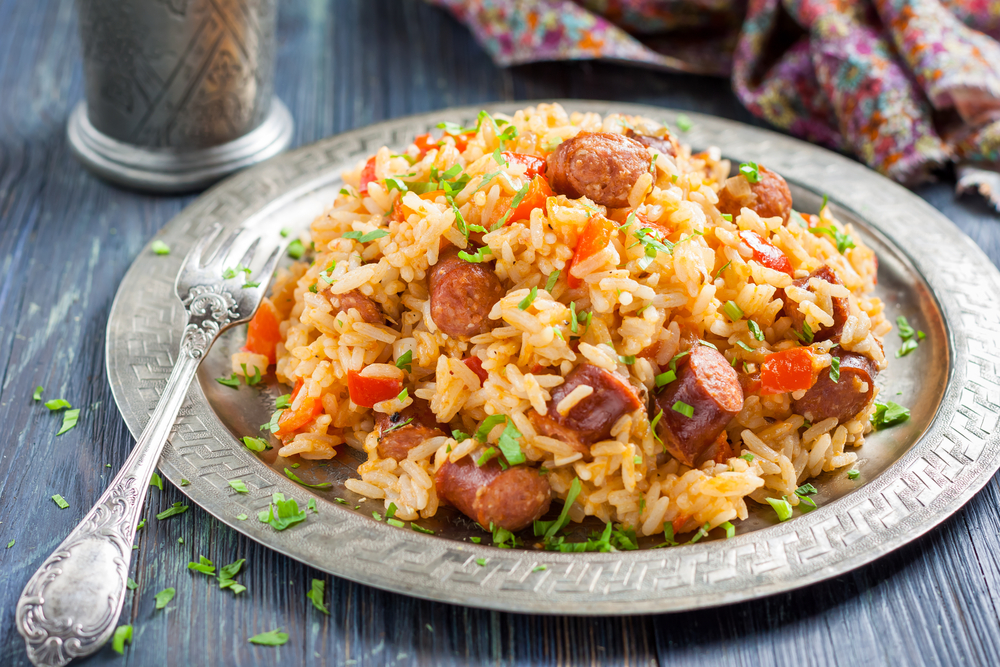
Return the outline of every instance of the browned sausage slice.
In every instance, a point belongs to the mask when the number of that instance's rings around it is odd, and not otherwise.
[[[571,198],[586,196],[596,203],[609,207],[620,208],[628,205],[628,195],[638,178],[650,169],[651,159],[646,147],[637,141],[619,134],[607,133],[582,133],[560,144],[547,158],[547,175],[554,190]]]
[[[490,328],[488,315],[492,308],[503,295],[503,288],[498,277],[489,265],[478,264],[465,261],[457,256],[458,249],[452,246],[442,253],[437,264],[430,269],[429,280],[431,317],[438,328],[446,334],[457,338],[468,337],[487,332]]]
[[[431,438],[445,435],[438,423],[426,400],[416,399],[414,403],[403,410],[394,414],[377,413],[376,424],[379,434],[377,449],[379,456],[384,459],[389,458],[399,461],[406,459],[410,450]]]
[[[647,147],[652,148],[659,153],[664,153],[673,157],[677,157],[678,151],[676,140],[668,133],[663,137],[658,137],[650,135],[639,134],[631,129],[627,129],[624,134],[627,137],[635,140]]]
[[[718,193],[719,199],[718,208],[721,213],[738,216],[742,207],[746,207],[753,210],[760,216],[765,218],[769,217],[780,216],[784,223],[788,221],[792,207],[792,197],[787,183],[784,178],[763,166],[758,166],[758,171],[760,178],[758,182],[749,184],[751,193],[748,197],[736,198],[726,186]],[[741,174],[738,178],[744,178]]]
[[[353,308],[357,310],[363,321],[372,324],[382,324],[384,320],[383,314],[378,304],[357,290],[352,290],[342,294],[332,294],[328,287],[321,292],[332,305],[331,315],[335,316],[341,312],[345,312]]]
[[[551,490],[547,479],[535,469],[524,466],[515,466],[503,471],[497,459],[492,459],[481,466],[476,466],[475,462],[480,453],[475,452],[454,463],[446,460],[436,473],[435,480],[438,495],[489,531],[491,523],[511,531],[522,530],[548,511],[551,499]]]
[[[613,426],[623,415],[635,411],[643,404],[634,387],[617,375],[592,364],[583,363],[566,376],[564,383],[552,390],[546,414],[531,413],[532,420],[538,430],[548,436],[562,440],[590,459],[590,444],[609,438]],[[557,411],[558,403],[580,385],[590,386],[594,391],[581,400],[564,416]]]
[[[656,426],[657,432],[668,452],[685,465],[694,466],[712,446],[732,418],[742,409],[744,396],[738,374],[720,352],[707,346],[695,345],[678,365],[677,378],[663,389],[655,398],[652,418],[662,410],[662,414]],[[693,415],[689,418],[672,407],[679,401],[693,408]]]
[[[817,381],[802,398],[793,403],[793,410],[814,423],[833,417],[842,423],[851,419],[867,407],[873,397],[877,368],[874,362],[866,356],[844,350],[838,346],[831,349],[830,354],[840,360],[840,373],[838,381],[834,382],[827,371],[822,372]]]
[[[839,338],[850,312],[848,299],[844,297],[832,297],[834,326],[828,328],[824,327],[813,333],[815,341],[828,340],[832,338]],[[809,280],[814,277],[835,285],[843,285],[833,270],[825,265],[813,271],[809,276],[792,281],[794,285],[802,289],[810,289]],[[792,319],[792,328],[798,332],[802,332],[805,316],[798,310],[798,303],[792,301],[785,296],[783,290],[779,290],[775,297],[784,300],[783,313]]]

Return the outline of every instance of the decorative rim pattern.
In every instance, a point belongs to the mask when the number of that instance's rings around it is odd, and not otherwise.
[[[499,549],[450,541],[397,529],[333,506],[290,531],[278,532],[258,521],[236,521],[236,515],[265,509],[273,491],[303,500],[309,492],[284,478],[240,446],[213,413],[199,385],[193,385],[159,467],[171,481],[201,479],[180,490],[227,525],[280,552],[335,575],[388,590],[441,601],[509,611],[579,615],[633,614],[696,609],[762,597],[836,576],[867,563],[920,536],[951,515],[980,490],[1000,466],[1000,418],[998,365],[1000,361],[1000,275],[982,251],[939,212],[907,190],[845,157],[776,133],[713,117],[687,113],[696,123],[684,138],[694,146],[721,145],[732,159],[758,159],[807,189],[829,193],[831,201],[866,221],[905,253],[937,297],[947,325],[951,371],[937,415],[922,436],[878,477],[842,498],[790,521],[721,541],[704,542],[678,549],[578,554]],[[175,251],[155,267],[138,259],[126,274],[112,309],[107,332],[107,370],[115,399],[132,434],[139,434],[154,406],[177,352],[183,312],[171,289],[176,270],[198,231],[217,221],[230,229],[249,223],[303,194],[338,181],[339,170],[383,144],[402,145],[446,116],[456,120],[473,118],[481,107],[465,107],[394,120],[331,137],[283,155],[232,178],[208,191],[167,225],[161,236]],[[673,122],[677,112],[643,105],[562,100],[569,110],[650,115]],[[249,495],[231,493],[228,479],[250,480],[261,490]],[[511,112],[532,102],[485,105],[488,110]]]

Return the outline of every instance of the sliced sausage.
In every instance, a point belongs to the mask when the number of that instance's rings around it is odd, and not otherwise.
[[[503,471],[496,457],[478,467],[475,462],[480,453],[474,452],[454,463],[447,459],[434,476],[438,495],[489,531],[491,523],[511,531],[518,531],[530,525],[548,511],[551,499],[551,490],[547,479],[536,469],[521,465]]]
[[[363,321],[372,324],[384,324],[384,317],[380,307],[377,303],[357,290],[352,290],[342,294],[332,294],[328,287],[320,293],[332,304],[331,314],[335,316],[341,312],[345,312],[353,308],[357,310]]]
[[[813,333],[814,340],[819,341],[828,340],[832,338],[839,338],[850,312],[848,299],[843,297],[832,297],[834,326],[829,328],[825,327]],[[833,270],[826,266],[824,266],[812,272],[809,276],[792,281],[794,285],[802,289],[811,289],[808,282],[812,278],[817,278],[834,285],[843,285]],[[792,319],[792,328],[798,332],[802,332],[805,317],[798,309],[799,304],[787,298],[782,289],[775,296],[784,300],[783,313]]]
[[[676,140],[668,133],[663,137],[658,137],[650,135],[639,134],[631,129],[626,129],[624,135],[659,153],[664,153],[673,157],[678,156],[678,148]]]
[[[831,349],[830,354],[840,360],[838,381],[834,382],[827,371],[822,372],[814,385],[808,390],[804,396],[793,403],[793,410],[814,423],[833,417],[842,423],[848,421],[868,406],[874,394],[874,386],[878,371],[875,363],[866,356],[844,350],[838,346]]]
[[[763,166],[758,166],[758,172],[760,177],[758,182],[749,184],[750,190],[750,196],[736,198],[726,186],[718,193],[719,199],[718,208],[721,213],[738,216],[742,207],[746,207],[753,210],[760,216],[765,218],[769,217],[780,216],[784,223],[788,221],[792,207],[792,197],[787,183],[784,178]],[[744,178],[741,174],[738,178]]]
[[[458,249],[453,246],[444,251],[429,273],[430,305],[432,319],[439,329],[450,336],[461,338],[484,333],[490,329],[488,314],[504,293],[500,280],[489,265],[467,262],[457,256]]]
[[[652,419],[662,410],[662,414],[656,426],[657,432],[668,452],[685,465],[693,466],[704,457],[733,417],[742,409],[744,396],[738,375],[723,355],[715,349],[697,344],[678,363],[677,378],[655,396]],[[672,408],[679,401],[693,408],[693,415],[689,417]]]
[[[619,134],[607,133],[582,133],[560,144],[547,158],[547,174],[554,191],[571,198],[586,196],[596,203],[609,207],[620,208],[628,205],[628,195],[638,178],[650,169],[651,159],[646,147],[637,141]]]
[[[617,375],[592,364],[584,363],[569,373],[562,384],[552,390],[547,412],[543,414],[531,413],[532,420],[538,430],[546,435],[564,441],[589,459],[591,444],[610,437],[612,426],[624,415],[634,411],[644,404],[631,384]],[[560,401],[582,384],[592,388],[593,392],[581,400],[564,416],[558,412],[557,407]]]
[[[397,461],[405,460],[410,450],[431,438],[445,435],[426,400],[416,399],[414,403],[403,410],[392,414],[377,413],[376,421],[379,437],[377,448],[378,454],[383,459],[391,458]]]

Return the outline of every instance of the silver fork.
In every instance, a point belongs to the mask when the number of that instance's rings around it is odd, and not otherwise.
[[[185,306],[188,319],[181,338],[177,360],[155,410],[124,465],[88,514],[38,569],[26,585],[16,606],[16,626],[26,642],[29,659],[38,667],[57,667],[98,650],[114,632],[124,601],[136,525],[154,469],[201,360],[222,330],[249,320],[259,306],[282,249],[276,247],[258,274],[259,287],[244,287],[250,277],[241,271],[229,279],[222,278],[225,268],[234,266],[226,261],[242,230],[231,233],[203,263],[204,250],[220,235],[221,225],[215,225],[189,252],[175,282],[175,292]],[[257,237],[238,263],[249,267],[260,241]]]

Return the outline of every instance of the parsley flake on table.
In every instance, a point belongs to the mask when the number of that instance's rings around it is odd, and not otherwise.
[[[176,515],[182,514],[188,510],[190,506],[184,505],[180,502],[175,502],[171,507],[157,514],[156,517],[159,520],[163,520]]]
[[[174,597],[176,593],[175,588],[170,587],[161,591],[155,595],[155,610],[162,610]]]
[[[320,579],[312,579],[311,584],[311,589],[306,595],[316,609],[325,614],[329,615],[330,613],[324,603],[325,597],[325,582]]]
[[[260,633],[249,638],[249,642],[254,644],[270,646],[281,646],[288,642],[289,635],[277,629],[271,631]]]
[[[66,410],[63,414],[63,419],[62,424],[56,435],[58,436],[63,434],[74,428],[77,424],[79,417],[80,409],[74,409],[70,410]]]
[[[133,630],[131,625],[118,626],[114,633],[112,641],[112,647],[114,651],[123,656],[125,644],[131,644],[133,635]]]
[[[163,481],[159,474],[154,471],[152,474],[149,485],[157,488],[161,491],[163,491]]]
[[[168,245],[161,240],[157,239],[150,244],[150,248],[153,253],[157,255],[170,255],[170,249]]]
[[[258,513],[258,520],[263,523],[268,523],[276,530],[282,531],[307,519],[307,512],[299,509],[298,504],[294,499],[286,499],[282,493],[274,493],[269,508]]]
[[[248,493],[248,490],[244,481],[239,479],[231,480],[228,482],[229,486],[239,493],[244,494]]]
[[[239,572],[245,562],[245,559],[240,559],[237,561],[225,566],[220,569],[218,579],[220,589],[230,589],[235,595],[245,591],[246,587],[236,582],[234,579]]]
[[[15,545],[16,539],[17,538],[14,538],[10,540],[6,547],[8,549],[9,549]]]
[[[188,567],[189,569],[211,576],[215,576],[215,567],[212,561],[203,556],[199,556],[199,562],[189,562]]]
[[[32,397],[34,401],[40,401],[44,388],[41,386],[37,386],[34,391]]]
[[[135,580],[130,577],[128,577],[126,585],[129,590],[133,590],[137,589],[138,585],[138,584]]]
[[[62,409],[71,408],[71,404],[67,401],[63,399],[52,399],[44,403],[45,407],[52,411],[57,411]]]
[[[59,494],[54,494],[51,498],[60,509],[65,509],[69,507],[69,503]]]

